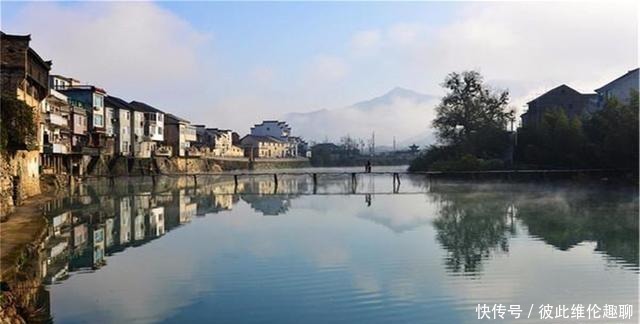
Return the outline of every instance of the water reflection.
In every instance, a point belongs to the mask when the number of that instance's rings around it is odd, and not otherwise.
[[[199,180],[196,188],[185,179],[165,179],[155,186],[144,183],[91,184],[80,187],[73,196],[51,201],[44,210],[50,220],[49,237],[45,248],[44,279],[48,284],[64,283],[71,275],[96,271],[109,265],[110,256],[164,237],[166,233],[190,224],[198,217],[211,218],[214,214],[231,213],[230,222],[238,222],[246,217],[246,211],[233,212],[236,207],[247,207],[262,216],[297,215],[289,219],[269,218],[293,224],[301,223],[313,227],[314,220],[299,216],[301,210],[338,214],[346,223],[351,215],[392,233],[387,240],[425,240],[411,233],[422,233],[421,229],[433,229],[433,240],[445,256],[440,265],[446,274],[463,273],[464,277],[481,278],[488,271],[485,267],[487,261],[499,256],[510,257],[513,241],[526,236],[540,241],[558,251],[569,251],[585,242],[595,242],[595,252],[605,254],[610,262],[634,273],[638,273],[638,200],[636,192],[609,188],[587,189],[539,185],[511,184],[477,184],[428,181],[422,178],[403,179],[403,189],[412,189],[423,192],[417,195],[379,194],[392,186],[390,177],[360,178],[355,191],[365,197],[349,195],[320,199],[323,195],[348,194],[353,190],[351,179],[329,178],[314,188],[311,177],[283,177],[276,188],[272,179],[256,179],[238,183],[223,179]],[[411,253],[382,246],[377,241],[380,231],[361,224],[351,226],[356,243],[337,240],[331,230],[324,233],[327,238],[319,257],[323,266],[353,273],[358,285],[376,286],[376,294],[383,294],[384,284],[377,281],[391,280],[400,282],[403,292],[411,287],[410,296],[420,295],[420,289],[413,280],[429,276],[436,269],[408,275],[412,268],[420,269],[421,265],[406,265],[402,273],[376,273],[389,266],[385,262],[404,256],[409,264],[424,259],[431,260],[438,256],[428,241],[420,241],[427,252],[420,254],[420,248],[413,243]],[[250,242],[238,240],[234,235],[249,237],[251,242],[261,237],[266,239],[255,244],[252,251],[262,256],[274,256],[279,245],[290,245],[292,251],[303,247],[296,247],[302,238],[283,232],[252,233],[266,230],[255,225],[216,239],[217,244],[235,249]],[[347,266],[348,258],[362,259],[371,258],[379,263],[369,263]],[[286,268],[288,275],[294,276],[310,269]],[[315,253],[316,246],[300,253]],[[244,274],[248,269],[233,269]],[[196,244],[214,244],[207,240]],[[377,254],[371,257],[370,246]],[[204,258],[197,263],[208,263]],[[216,262],[216,268],[225,266]]]

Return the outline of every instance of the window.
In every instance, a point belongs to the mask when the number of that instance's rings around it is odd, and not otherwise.
[[[159,121],[163,121],[163,114],[157,114],[157,120]]]
[[[163,128],[161,127],[156,128],[158,129],[158,134],[161,135],[162,135],[162,132]]]
[[[122,147],[122,151],[124,152],[128,152],[129,150],[129,145],[128,141],[123,141]]]
[[[103,116],[101,115],[94,115],[93,124],[94,126],[103,127],[104,125]]]
[[[95,94],[93,95],[94,107],[103,108],[103,99],[104,99],[102,95]]]
[[[130,113],[131,112],[127,111],[126,110],[125,115],[126,120],[129,120],[130,118]]]
[[[149,134],[150,133],[149,135],[153,136],[154,135],[156,131],[156,127],[154,126],[150,126],[150,130]]]

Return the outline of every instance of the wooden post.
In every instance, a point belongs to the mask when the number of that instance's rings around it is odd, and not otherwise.
[[[152,180],[152,183],[154,190],[156,186],[156,176],[154,175],[151,176]]]
[[[238,185],[238,175],[236,174],[234,174],[234,193],[237,193]]]
[[[275,187],[274,192],[276,192],[278,187],[278,180],[277,175],[278,174],[274,173],[274,181]]]
[[[313,173],[313,194],[316,194],[317,190],[317,174],[315,173]]]
[[[195,173],[193,176],[194,184],[194,186],[197,187],[197,176]]]
[[[354,193],[355,195],[357,184],[356,173],[352,173],[352,193]]]

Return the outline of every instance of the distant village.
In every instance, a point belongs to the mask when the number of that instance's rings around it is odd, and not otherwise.
[[[52,63],[44,60],[29,46],[30,36],[10,35],[2,33],[2,75],[3,91],[17,93],[18,97],[37,110],[39,127],[37,134],[38,146],[42,156],[41,163],[43,168],[58,172],[68,169],[68,164],[72,165],[74,175],[82,175],[90,164],[88,157],[106,156],[138,158],[165,157],[180,157],[232,159],[237,158],[252,160],[265,159],[306,159],[309,145],[301,138],[292,135],[292,128],[284,121],[266,120],[250,128],[250,133],[241,137],[239,132],[192,123],[184,118],[145,102],[126,100],[111,94],[99,86],[85,84],[73,77],[50,74]]]

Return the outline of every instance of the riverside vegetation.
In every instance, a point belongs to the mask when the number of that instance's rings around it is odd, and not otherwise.
[[[436,108],[437,116],[433,123],[439,143],[424,150],[410,165],[410,171],[500,170],[508,168],[525,169],[611,168],[616,169],[637,169],[638,153],[638,92],[632,93],[632,100],[627,104],[622,104],[614,98],[608,101],[603,109],[589,115],[569,119],[561,106],[547,111],[538,125],[519,128],[516,134],[507,130],[508,123],[514,123],[514,111],[508,109],[509,95],[508,91],[494,92],[484,83],[481,75],[475,71],[466,71],[461,73],[451,73],[445,80],[442,86],[449,90]]]

